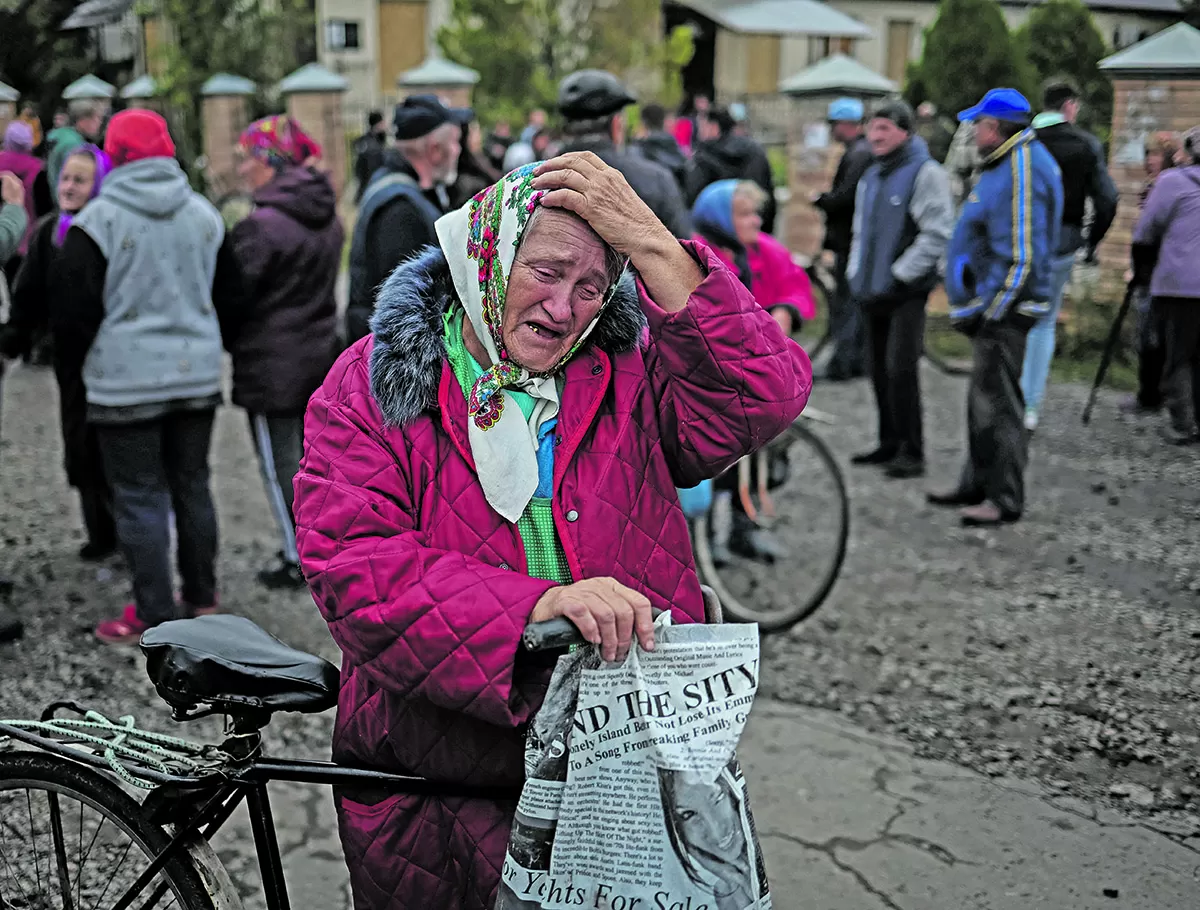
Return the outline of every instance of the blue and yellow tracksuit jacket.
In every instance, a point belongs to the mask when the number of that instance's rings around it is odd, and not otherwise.
[[[1051,261],[1058,246],[1063,204],[1062,178],[1057,163],[1030,128],[1012,137],[986,159],[978,181],[966,200],[948,247],[945,283],[953,322],[962,323],[982,319],[998,321],[1013,313],[1036,319],[1049,311]]]

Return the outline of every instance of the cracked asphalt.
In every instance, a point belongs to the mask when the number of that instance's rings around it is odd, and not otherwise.
[[[855,508],[847,569],[827,605],[806,625],[764,641],[763,690],[742,749],[777,906],[783,910],[995,910],[1127,907],[1143,910],[1191,910],[1200,894],[1200,517],[1200,450],[1160,446],[1152,423],[1121,423],[1115,396],[1104,395],[1090,429],[1077,425],[1085,388],[1052,386],[1033,450],[1027,520],[999,531],[966,531],[922,502],[923,482],[888,482],[874,471],[847,468]],[[5,378],[0,448],[0,568],[17,582],[12,603],[29,625],[24,642],[0,647],[0,716],[34,716],[53,698],[72,697],[113,717],[132,712],[142,725],[206,741],[220,736],[211,718],[179,728],[159,703],[134,651],[94,645],[90,629],[128,600],[120,566],[79,563],[77,506],[62,477],[53,380],[49,372],[20,367]],[[337,660],[336,650],[307,594],[266,592],[253,577],[276,547],[243,415],[223,408],[214,442],[213,471],[222,537],[222,602],[292,644]],[[294,907],[349,907],[329,793],[305,785],[279,785],[271,791]],[[931,487],[954,477],[962,442],[963,380],[925,372]],[[860,384],[817,387],[812,403],[839,421],[820,429],[843,460],[873,441],[870,390]],[[281,715],[268,730],[268,750],[276,755],[327,758],[331,716]],[[247,819],[237,816],[215,844],[250,908],[261,908]]]

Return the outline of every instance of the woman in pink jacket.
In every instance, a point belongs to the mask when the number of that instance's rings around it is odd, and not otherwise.
[[[783,431],[804,407],[812,383],[809,361],[720,260],[702,247],[676,241],[615,171],[586,151],[519,169],[437,223],[439,244],[396,270],[379,292],[372,334],[345,352],[308,405],[305,457],[295,485],[298,546],[304,573],[344,657],[333,753],[342,761],[458,783],[518,788],[523,778],[523,729],[540,705],[553,660],[520,653],[519,636],[528,622],[566,615],[612,661],[637,642],[652,649],[651,607],[671,610],[677,621],[702,621],[703,607],[686,525],[675,490],[712,476]],[[339,793],[340,828],[358,910],[484,910],[494,902],[515,804],[511,801],[354,793]]]

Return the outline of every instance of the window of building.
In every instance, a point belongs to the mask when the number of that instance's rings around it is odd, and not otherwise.
[[[910,56],[915,25],[912,20],[888,20],[885,71],[887,78],[899,84],[904,84],[906,70]]]
[[[835,54],[841,54],[854,57],[853,38],[845,37],[811,36],[808,39],[808,64],[811,65]]]
[[[325,40],[327,50],[348,50],[360,48],[359,38],[360,26],[358,21],[334,20],[328,20],[325,24]]]

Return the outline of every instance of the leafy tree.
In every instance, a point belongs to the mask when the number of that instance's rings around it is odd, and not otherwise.
[[[1182,0],[1181,4],[1183,20],[1195,28],[1200,28],[1200,0]]]
[[[1033,78],[1017,52],[999,6],[994,0],[940,0],[938,18],[925,30],[924,53],[920,64],[909,73],[909,82],[922,88],[926,99],[932,101],[941,111],[952,113],[976,103],[989,88],[1014,87],[1028,93]]]
[[[101,77],[112,76],[103,66],[94,65],[88,50],[88,35],[86,30],[61,31],[60,26],[78,4],[75,0],[0,0],[0,68],[0,80],[18,90],[24,99],[33,99],[43,120],[48,120],[64,88],[80,76],[90,71],[96,71]]]
[[[1079,0],[1049,0],[1044,5],[1035,7],[1016,36],[1018,48],[1034,69],[1039,83],[1058,78],[1067,78],[1079,87],[1083,104],[1079,120],[1081,126],[1106,135],[1111,124],[1112,102],[1112,84],[1097,65],[1107,54],[1105,42],[1096,27],[1089,11]],[[1030,99],[1035,106],[1041,101],[1039,97]]]
[[[623,76],[643,94],[651,94],[673,104],[682,92],[681,71],[693,53],[692,33],[686,27],[676,29],[664,40],[661,29],[661,4],[654,0],[453,0],[449,23],[438,35],[439,46],[449,59],[480,71],[481,78],[473,97],[484,121],[518,120],[532,107],[552,108],[561,78],[583,67],[603,68]]]
[[[536,4],[531,0],[453,0],[449,24],[441,29],[438,36],[440,47],[448,59],[471,67],[480,73],[480,79],[474,89],[473,102],[483,118],[493,122],[500,120],[519,122],[524,112],[534,107],[548,107],[554,99],[554,81],[548,74],[548,61],[532,31],[536,18]]]
[[[165,38],[151,62],[159,93],[166,99],[181,160],[194,163],[201,147],[201,86],[211,74],[228,71],[255,81],[262,93],[255,103],[260,112],[276,101],[271,95],[274,84],[304,61],[314,24],[308,0],[150,0],[139,5],[139,14],[159,17],[164,26]]]

